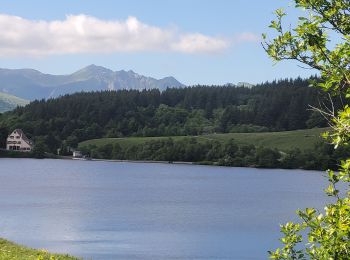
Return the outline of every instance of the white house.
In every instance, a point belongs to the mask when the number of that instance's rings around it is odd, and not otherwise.
[[[12,150],[19,151],[28,152],[32,150],[34,145],[32,141],[28,139],[24,133],[21,129],[16,129],[8,136],[7,140],[7,144],[6,149],[8,150]]]
[[[83,156],[82,152],[77,150],[74,150],[73,153],[73,158],[82,158]]]

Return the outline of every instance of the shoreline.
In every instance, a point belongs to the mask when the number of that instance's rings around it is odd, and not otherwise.
[[[77,158],[70,158],[73,160],[92,161],[98,161],[113,162],[117,162],[136,163],[150,163],[167,164],[171,164],[190,165],[205,165],[193,162],[175,161],[161,161],[143,160],[127,160],[109,159],[99,159],[93,158],[89,159]],[[210,164],[211,165],[215,166],[216,165]]]
[[[272,170],[300,170],[307,171],[322,172],[326,172],[322,170],[305,169],[299,168],[268,168],[249,166],[229,166],[213,164],[208,164],[192,162],[187,162],[177,161],[169,162],[165,161],[135,160],[126,160],[106,159],[88,159],[70,158],[70,160],[88,161],[92,161],[113,162],[117,162],[135,163],[164,164],[170,165],[174,164],[181,165],[202,166],[218,167],[231,168],[246,168],[251,169]]]
[[[84,161],[92,161],[99,162],[122,163],[139,163],[156,164],[177,165],[181,165],[204,166],[216,167],[235,168],[247,168],[251,169],[274,170],[300,170],[307,171],[324,172],[326,171],[320,170],[311,169],[293,168],[268,168],[249,166],[229,166],[213,164],[196,162],[173,161],[170,162],[166,161],[162,161],[140,160],[129,160],[107,159],[103,159],[91,158],[87,159],[83,158],[74,158],[70,156],[57,156],[53,157],[49,157],[41,158],[39,159],[50,159],[61,160]],[[0,157],[0,159],[4,158],[15,159],[38,159],[38,158],[30,157],[21,157],[23,158],[15,157]]]
[[[225,167],[229,167],[231,166],[226,166],[211,164],[203,164],[194,162],[176,161],[170,161],[172,162],[166,161],[162,161],[142,160],[128,160],[108,159],[101,159],[93,158],[87,159],[81,158],[65,157],[63,158],[56,158],[59,159],[67,160],[86,161],[104,162],[117,163],[138,163],[157,164],[176,165],[191,165],[196,166],[194,165],[208,166]],[[251,167],[241,167],[244,168],[253,168]]]

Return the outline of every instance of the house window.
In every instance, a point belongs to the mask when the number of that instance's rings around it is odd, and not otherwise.
[[[16,136],[16,139],[20,139],[20,136]]]
[[[10,136],[10,139],[14,139],[14,136]]]
[[[21,144],[21,141],[18,141],[17,144]]]

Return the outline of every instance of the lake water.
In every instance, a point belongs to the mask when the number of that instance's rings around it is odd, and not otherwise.
[[[295,209],[310,206],[321,207],[326,198],[322,191],[326,185],[326,181],[321,172],[294,170],[279,170],[164,164],[138,163],[123,163],[88,161],[16,159],[0,159],[0,236],[36,248],[44,248],[54,252],[64,252],[89,259],[235,259],[267,259],[267,250],[273,249],[279,245],[279,224],[295,218]]]

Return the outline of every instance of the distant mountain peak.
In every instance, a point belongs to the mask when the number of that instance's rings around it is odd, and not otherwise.
[[[69,94],[77,92],[86,91],[116,90],[121,89],[146,89],[157,88],[162,90],[168,87],[183,87],[184,85],[171,76],[157,79],[139,74],[131,70],[127,70],[114,71],[102,66],[91,64],[69,75],[56,75],[44,74],[39,71],[30,69],[20,69],[16,70],[10,69],[0,69],[0,90],[8,92],[8,93],[28,100],[56,97],[60,95]]]
[[[77,74],[84,74],[88,73],[92,74],[109,73],[113,73],[113,71],[102,66],[98,66],[94,64],[91,64],[79,70],[72,74],[72,75]]]
[[[175,80],[177,80],[172,76],[168,76],[161,79]]]
[[[95,68],[101,67],[103,66],[99,66],[94,64],[89,64],[91,65],[87,65],[85,68],[85,69],[92,68],[92,69]],[[84,69],[84,68],[83,67],[83,69]]]

